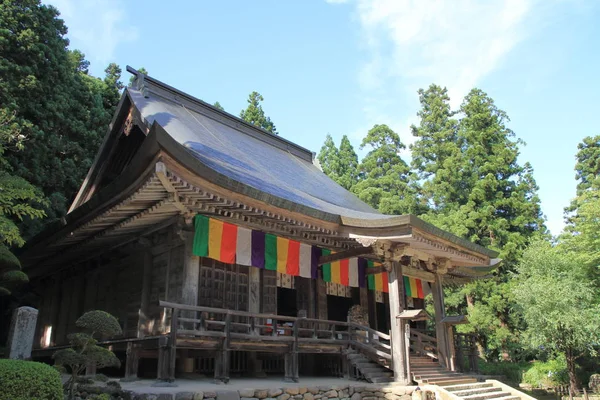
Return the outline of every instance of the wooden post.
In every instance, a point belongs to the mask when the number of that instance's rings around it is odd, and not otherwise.
[[[132,342],[128,342],[127,345],[126,357],[125,378],[128,380],[134,380],[138,378],[139,356],[139,347]]]
[[[589,397],[587,392],[584,386],[583,390],[583,394],[584,400],[589,400]]]
[[[150,296],[152,276],[152,270],[153,264],[152,255],[149,248],[144,248],[140,255],[141,261],[143,264],[142,289],[138,322],[137,337],[141,338],[151,333],[149,327],[150,317],[149,319],[150,307]]]
[[[166,336],[160,336],[158,343],[158,352],[157,375],[157,379],[163,381],[169,381],[169,365],[170,361],[169,352],[169,338]]]
[[[171,383],[175,378],[176,356],[176,351],[177,333],[178,323],[179,309],[173,309],[171,317],[171,330],[169,338],[169,360],[168,379]]]
[[[261,295],[260,286],[261,269],[253,267],[250,267],[248,271],[248,312],[257,314],[260,313],[261,307]],[[248,353],[248,361],[251,371],[252,376],[256,377],[264,375],[262,368],[262,361],[258,359],[256,352],[253,351]],[[251,321],[248,322],[252,325],[250,334],[254,334],[259,335],[261,331],[257,328],[252,328],[256,323],[255,318],[251,316]],[[260,323],[257,325],[264,325],[264,323]]]
[[[446,334],[446,330],[443,323],[441,322],[444,317],[445,319],[445,309],[443,289],[442,285],[443,281],[443,277],[436,273],[435,275],[435,279],[432,285],[432,294],[435,312],[435,322],[437,342],[438,358],[439,363],[445,368],[449,368]]]
[[[411,382],[408,373],[408,361],[405,354],[406,342],[404,321],[397,318],[404,309],[404,289],[402,271],[402,265],[398,262],[392,262],[392,267],[388,274],[390,315],[392,358],[392,364],[395,381],[401,384],[407,385]]]
[[[192,253],[193,243],[193,232],[186,231],[182,233],[184,241],[183,274],[182,281],[182,297],[181,301],[183,304],[196,306],[198,301],[199,271],[200,258]],[[195,312],[189,311],[190,312],[185,312],[183,316],[190,318],[195,318]]]
[[[446,337],[447,342],[448,354],[449,367],[451,371],[457,371],[456,362],[456,355],[454,341],[454,328],[451,324],[446,327],[447,336]]]

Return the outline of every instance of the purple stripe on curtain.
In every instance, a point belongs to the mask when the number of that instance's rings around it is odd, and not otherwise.
[[[321,255],[321,250],[320,248],[316,246],[312,246],[311,249],[311,275],[312,279],[317,279],[318,277],[318,265],[319,259]]]
[[[366,259],[362,258],[358,258],[358,273],[359,287],[362,288],[366,288],[367,286],[367,282],[366,271],[368,264]]]
[[[261,231],[256,230],[252,230],[252,242],[251,246],[252,250],[251,258],[252,266],[264,269],[265,265],[265,233]]]

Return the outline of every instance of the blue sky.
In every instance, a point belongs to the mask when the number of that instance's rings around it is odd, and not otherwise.
[[[597,119],[600,109],[600,2],[593,0],[516,0],[496,1],[358,0],[184,1],[46,0],[60,9],[69,29],[70,47],[82,50],[91,64],[91,73],[100,77],[109,62],[146,68],[152,76],[211,103],[218,100],[230,113],[239,114],[250,92],[257,89],[265,98],[263,106],[282,136],[317,152],[329,132],[337,142],[347,133],[356,148],[371,125],[384,122],[398,132],[406,145],[414,142],[409,132],[410,123],[417,123],[417,89],[433,82],[449,88],[453,104],[457,107],[468,90],[476,86],[486,91],[511,118],[509,126],[527,145],[522,148],[521,162],[529,161],[533,165],[547,225],[555,235],[563,228],[563,209],[575,194],[574,159],[578,143],[586,136],[600,134]]]

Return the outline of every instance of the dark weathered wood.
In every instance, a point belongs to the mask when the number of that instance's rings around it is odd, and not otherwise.
[[[131,379],[138,377],[138,371],[140,351],[138,346],[132,342],[127,343],[126,359],[125,374],[125,378]]]
[[[365,275],[371,275],[378,274],[386,272],[386,270],[384,266],[380,266],[380,267],[367,268],[365,273],[367,274]]]
[[[388,277],[390,313],[390,318],[392,349],[392,365],[395,381],[404,384],[409,384],[411,380],[408,374],[408,359],[406,353],[405,321],[397,318],[404,309],[404,288],[402,270],[402,265],[398,262],[392,262],[392,267],[389,273]]]
[[[169,366],[168,377],[169,381],[174,381],[175,377],[176,360],[177,338],[177,333],[179,321],[178,320],[179,313],[179,309],[173,309],[171,317],[171,330],[169,340]]]
[[[159,338],[158,347],[157,377],[158,380],[167,381],[170,379],[169,368],[170,364],[169,349],[169,338],[165,336]]]
[[[373,248],[370,246],[366,247],[357,247],[350,249],[319,257],[318,266],[322,266],[322,265],[336,261],[373,253]]]
[[[448,358],[448,354],[447,337],[446,339],[447,332],[444,325],[441,321],[445,316],[445,309],[443,287],[442,288],[443,278],[440,274],[435,274],[435,280],[432,285],[432,294],[434,306],[436,334],[438,355],[438,360],[441,365],[447,368],[450,368],[450,363]]]

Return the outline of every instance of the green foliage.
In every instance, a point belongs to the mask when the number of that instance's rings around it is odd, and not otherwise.
[[[28,278],[26,274],[21,271],[21,266],[19,261],[6,246],[0,243],[0,296],[5,295],[10,295],[13,288],[28,282]]]
[[[63,400],[63,393],[61,381],[59,373],[52,367],[41,363],[28,361],[4,359],[0,359],[0,400]]]
[[[212,105],[216,108],[222,111],[225,111],[224,107],[217,101]]]
[[[264,99],[258,92],[254,91],[249,95],[247,108],[240,112],[240,117],[244,120],[273,134],[278,134],[278,133],[274,124],[268,116],[266,116],[261,104]]]
[[[40,231],[42,226],[41,217],[56,219],[65,214],[69,201],[73,198],[95,155],[119,99],[119,91],[122,86],[119,81],[120,69],[114,63],[109,66],[104,81],[87,75],[89,64],[80,51],[68,51],[67,30],[56,9],[37,0],[10,1],[3,0],[0,9],[0,68],[2,75],[0,82],[0,142],[4,149],[1,167],[0,186],[11,187],[12,207],[0,212],[0,231],[6,243],[22,245],[21,235],[27,238]],[[22,231],[20,236],[16,226]]]
[[[500,257],[504,260],[498,273],[492,280],[474,283],[449,291],[447,304],[452,313],[468,313],[470,324],[459,327],[459,331],[477,334],[482,355],[491,359],[518,357],[521,352],[519,332],[523,326],[522,320],[516,311],[511,286],[512,273],[521,254],[533,236],[545,232],[536,185],[530,164],[518,165],[518,160],[520,142],[506,125],[509,119],[506,113],[498,108],[490,97],[480,89],[473,89],[465,98],[457,113],[450,109],[447,91],[434,84],[426,90],[420,90],[419,95],[422,107],[418,114],[421,119],[419,125],[412,127],[413,134],[419,139],[412,147],[413,155],[412,164],[422,189],[422,196],[431,209],[421,217],[435,225],[483,246],[500,251]]]
[[[332,137],[328,134],[317,158],[324,173],[347,190],[351,190],[358,180],[358,157],[346,134],[342,138],[339,150],[335,144]]]
[[[481,374],[493,376],[504,376],[511,383],[517,385],[522,382],[523,373],[530,367],[530,363],[526,362],[515,362],[499,361],[489,362],[481,359],[478,363],[479,370]]]
[[[547,361],[536,361],[532,362],[529,368],[524,372],[522,382],[538,388],[554,387],[564,385],[569,383],[569,379],[568,375],[567,366],[564,358],[560,357],[559,358]]]
[[[74,385],[77,380],[78,375],[85,370],[88,365],[93,364],[99,369],[112,366],[116,367],[120,367],[120,362],[113,352],[104,347],[97,345],[97,341],[94,337],[95,333],[102,336],[113,336],[121,334],[122,330],[115,317],[105,311],[95,310],[84,313],[76,322],[76,326],[90,332],[88,333],[74,333],[67,336],[71,346],[70,348],[62,349],[54,353],[53,357],[56,365],[64,367],[71,373],[71,377],[68,383],[68,393],[71,399],[74,393]]]
[[[116,318],[107,312],[99,310],[95,310],[84,313],[76,322],[76,326],[91,331],[93,335],[95,333],[106,336],[114,336],[122,333],[121,328]]]
[[[594,345],[600,343],[600,328],[597,317],[600,312],[597,289],[593,282],[587,280],[587,271],[573,254],[558,247],[554,247],[548,242],[539,240],[532,243],[524,253],[518,268],[519,274],[514,292],[518,305],[527,324],[527,328],[524,333],[527,344],[531,347],[564,356],[568,369],[572,389],[576,390],[578,385],[575,368],[577,359],[586,353],[595,354]]]
[[[360,199],[382,212],[388,214],[405,214],[417,212],[416,192],[409,182],[409,167],[399,154],[405,147],[401,141],[399,135],[386,125],[374,125],[363,140],[360,148],[370,147],[371,149],[363,159],[359,166],[360,181],[351,189]]]

